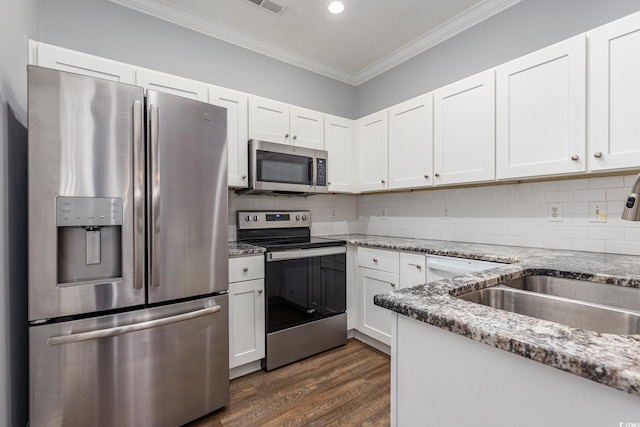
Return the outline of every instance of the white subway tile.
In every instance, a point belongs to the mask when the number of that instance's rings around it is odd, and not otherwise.
[[[608,177],[595,177],[587,179],[588,187],[590,189],[604,189],[622,187],[624,186],[624,180],[623,176],[612,176]]]

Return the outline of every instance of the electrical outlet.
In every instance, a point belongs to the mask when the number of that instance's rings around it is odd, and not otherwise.
[[[337,209],[335,207],[331,207],[333,208],[330,208],[330,218],[333,219],[337,219]]]
[[[386,219],[388,215],[387,214],[387,208],[385,207],[382,208],[382,213],[381,218]]]
[[[450,219],[450,209],[448,206],[444,206],[443,209],[442,218],[446,220]]]
[[[562,203],[549,203],[548,206],[548,216],[547,221],[550,222],[562,222],[563,220],[562,209]]]
[[[589,212],[588,216],[589,218],[589,222],[607,223],[606,202],[589,202]]]

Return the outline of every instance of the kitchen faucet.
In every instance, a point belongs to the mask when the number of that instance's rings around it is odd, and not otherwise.
[[[640,192],[640,176],[639,174],[632,188],[631,194],[628,197],[621,217],[623,220],[636,221],[640,221],[640,210],[639,206]]]

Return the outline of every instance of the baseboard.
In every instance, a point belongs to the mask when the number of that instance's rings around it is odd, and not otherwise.
[[[255,361],[229,369],[229,379],[232,380],[251,373],[261,370],[261,360]]]
[[[366,335],[362,333],[356,329],[348,331],[348,338],[354,338],[388,355],[391,355],[391,347],[388,345]]]

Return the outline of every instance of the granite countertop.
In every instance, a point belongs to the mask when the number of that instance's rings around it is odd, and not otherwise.
[[[234,257],[250,255],[263,254],[266,250],[266,248],[245,243],[241,243],[233,241],[229,241],[228,244],[228,257]]]
[[[501,310],[455,298],[458,294],[496,285],[504,281],[534,274],[580,279],[621,286],[640,288],[640,257],[636,256],[555,250],[443,241],[362,235],[330,236],[344,239],[350,244],[362,246],[507,263],[496,268],[375,296],[374,304],[489,345],[592,380],[640,397],[640,335],[615,335],[574,328],[555,323]]]

